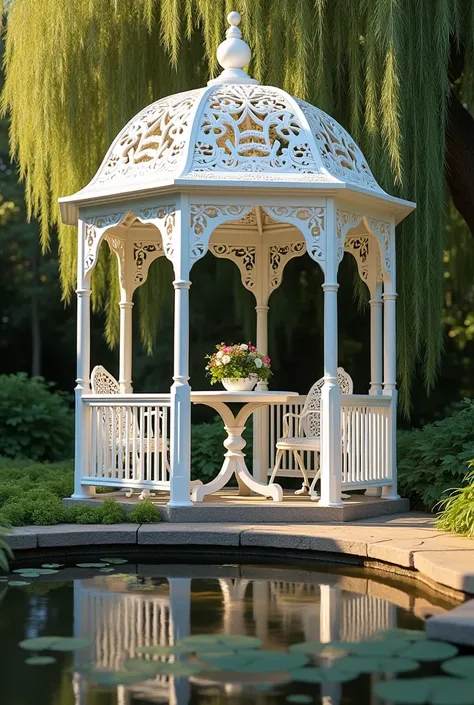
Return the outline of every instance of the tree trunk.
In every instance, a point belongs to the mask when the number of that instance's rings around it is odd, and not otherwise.
[[[446,178],[454,204],[474,236],[474,118],[461,103],[452,88],[449,103],[449,112],[446,136]]]

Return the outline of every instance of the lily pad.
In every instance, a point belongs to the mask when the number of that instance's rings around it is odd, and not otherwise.
[[[114,571],[115,569],[112,567],[103,567],[105,568],[101,568],[99,572],[105,573],[109,573]]]
[[[303,653],[309,655],[320,655],[333,654],[344,655],[350,653],[353,646],[354,646],[355,642],[343,642],[337,641],[325,643],[314,641],[310,641],[308,642],[302,642],[294,644],[288,648],[290,652],[299,653]]]
[[[259,651],[241,651],[231,655],[207,658],[206,662],[213,666],[222,670],[226,670],[244,673],[265,673],[287,671],[300,668],[307,664],[308,658],[305,654],[271,651]]]
[[[310,696],[305,694],[294,694],[286,697],[286,702],[290,703],[303,704],[312,703],[314,699]]]
[[[417,670],[419,666],[418,662],[408,658],[394,657],[356,656],[357,655],[343,657],[338,661],[337,666],[340,670],[362,673],[390,673],[407,672]]]
[[[177,655],[188,654],[193,652],[193,650],[185,646],[173,646],[169,647],[163,646],[142,646],[135,649],[136,653],[148,654],[162,656],[173,655]]]
[[[75,565],[78,567],[85,568],[102,568],[104,567],[104,563],[79,563]]]
[[[76,637],[65,637],[59,639],[52,644],[52,646],[46,648],[55,651],[59,651],[63,652],[72,651],[83,649],[90,645],[90,640],[86,638]]]
[[[62,637],[54,636],[41,636],[27,639],[20,642],[19,643],[20,648],[32,651],[39,651],[51,649],[53,645],[62,639]]]
[[[126,559],[121,558],[117,557],[114,557],[110,558],[102,558],[101,561],[104,562],[118,565],[128,563],[128,560]]]
[[[445,659],[449,659],[457,655],[458,649],[451,644],[445,642],[432,640],[419,641],[411,644],[403,651],[402,656],[411,659],[416,659],[420,661],[440,661]]]
[[[40,577],[40,573],[39,573],[35,571],[27,571],[19,573],[20,577],[25,578],[33,578]]]
[[[380,632],[378,636],[383,639],[392,638],[392,637],[405,639],[409,641],[416,641],[423,640],[427,639],[427,635],[425,631],[421,630],[415,630],[399,628],[387,630]]]
[[[98,685],[105,687],[115,687],[119,685],[129,685],[144,681],[149,679],[148,674],[127,670],[115,672],[91,668],[80,669],[83,674]]]
[[[50,563],[44,563],[46,564],[42,564],[42,568],[48,569],[50,568],[54,569],[59,568],[64,566],[64,564]]]
[[[203,669],[202,665],[192,662],[187,661],[165,662],[159,661],[154,663],[157,668],[156,673],[160,675],[189,676],[195,675],[201,672]]]
[[[474,656],[461,656],[445,662],[441,665],[442,670],[451,675],[466,678],[474,679]]]
[[[25,581],[19,581],[13,580],[15,581],[10,581],[8,582],[8,586],[14,587],[25,586],[29,585],[32,583]]]
[[[30,665],[39,665],[37,666],[45,665],[49,665],[56,662],[55,658],[51,656],[33,656],[25,659],[25,664]]]
[[[144,673],[150,677],[154,677],[158,672],[158,666],[160,662],[156,661],[141,659],[130,659],[124,662],[124,668],[127,670],[139,673]]]
[[[17,569],[12,572],[25,576],[37,577],[41,575],[48,575],[58,573],[59,571],[55,569],[43,568],[26,568],[22,569]]]
[[[362,656],[389,657],[395,656],[401,654],[402,651],[405,656],[405,651],[408,647],[407,640],[398,639],[384,639],[367,641],[363,641],[359,643],[352,644],[350,648],[350,653],[355,655]]]
[[[438,676],[426,678],[382,681],[375,684],[373,690],[376,695],[391,702],[409,705],[474,705],[474,681],[447,677]]]
[[[358,677],[360,673],[353,671],[343,670],[336,666],[337,667],[321,668],[313,668],[313,667],[297,669],[291,671],[292,679],[299,682],[312,683],[323,683],[332,682],[343,683],[354,679]]]

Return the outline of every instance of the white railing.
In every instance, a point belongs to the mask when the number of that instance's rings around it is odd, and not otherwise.
[[[342,471],[341,483],[345,489],[364,488],[391,485],[392,397],[383,395],[343,395],[341,399]],[[273,405],[269,407],[269,432],[268,475],[271,475],[275,460],[277,440],[283,435],[283,416],[288,413],[301,413],[306,397],[298,395],[288,404]],[[301,480],[301,474],[292,453],[285,453],[278,476],[283,477],[295,477]],[[318,464],[317,454],[313,451],[305,451],[300,454],[311,478]],[[290,436],[296,434],[290,428]]]
[[[353,488],[389,485],[391,481],[391,397],[379,395],[343,395],[342,400],[342,418],[341,422],[342,442],[342,474],[341,483],[345,489]]]
[[[82,397],[85,413],[84,454],[84,472],[81,483],[100,486],[108,485],[147,489],[169,489],[169,439],[170,417],[170,395],[152,395],[144,394],[122,395],[91,395]]]

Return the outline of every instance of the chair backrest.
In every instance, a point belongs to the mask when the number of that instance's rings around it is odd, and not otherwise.
[[[127,415],[122,407],[115,407],[115,413],[112,413],[109,409],[102,408],[102,417],[103,429],[108,425],[109,445],[112,441],[113,433],[117,442],[126,438]],[[91,377],[91,389],[93,394],[120,394],[120,387],[118,381],[103,367],[99,365],[92,370]],[[137,431],[138,426],[134,417],[130,415],[128,423],[130,436],[132,438],[132,434]]]
[[[307,395],[305,403],[301,413],[306,414],[303,418],[301,424],[301,429],[306,437],[320,437],[321,420],[320,416],[321,404],[321,393],[325,378],[321,378],[312,386]],[[349,374],[340,366],[337,371],[337,381],[340,387],[342,394],[352,394],[353,390],[353,382]]]
[[[94,367],[91,374],[91,388],[93,394],[119,394],[120,388],[118,381],[101,365]]]

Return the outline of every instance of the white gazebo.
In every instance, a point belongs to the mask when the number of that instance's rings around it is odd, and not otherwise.
[[[256,342],[259,351],[267,355],[267,323],[270,295],[280,284],[287,261],[307,253],[320,266],[324,276],[324,364],[320,419],[321,484],[319,507],[341,506],[341,490],[358,488],[387,499],[398,498],[396,474],[396,321],[395,226],[415,208],[414,204],[389,195],[378,186],[360,149],[340,125],[321,110],[275,87],[261,85],[244,71],[250,60],[250,48],[241,38],[239,13],[228,15],[230,27],[217,53],[223,72],[204,87],[157,100],[139,113],[117,135],[95,177],[82,191],[59,200],[63,222],[78,225],[76,440],[74,498],[88,497],[98,485],[120,486],[143,491],[169,490],[171,507],[191,506],[224,486],[235,471],[242,495],[252,491],[280,502],[283,496],[279,485],[267,483],[283,413],[300,409],[305,399],[289,392],[267,391],[261,384],[255,392],[232,396],[239,393],[191,391],[189,376],[189,296],[192,266],[208,252],[237,263],[244,286],[255,295],[257,319]],[[132,312],[134,291],[145,282],[151,263],[162,255],[171,261],[174,271],[174,371],[170,394],[134,394],[132,387]],[[346,251],[355,257],[360,275],[370,292],[371,352],[371,383],[367,394],[342,394],[338,380],[338,328],[337,311],[338,267]],[[103,239],[118,258],[120,283],[120,336],[119,381],[96,367],[91,379],[90,348],[90,280]],[[220,413],[228,433],[223,471],[212,483],[190,487],[191,403],[205,403]],[[254,442],[253,475],[246,469],[241,435],[246,421],[254,411]],[[227,405],[230,401],[246,404],[236,417]]]

